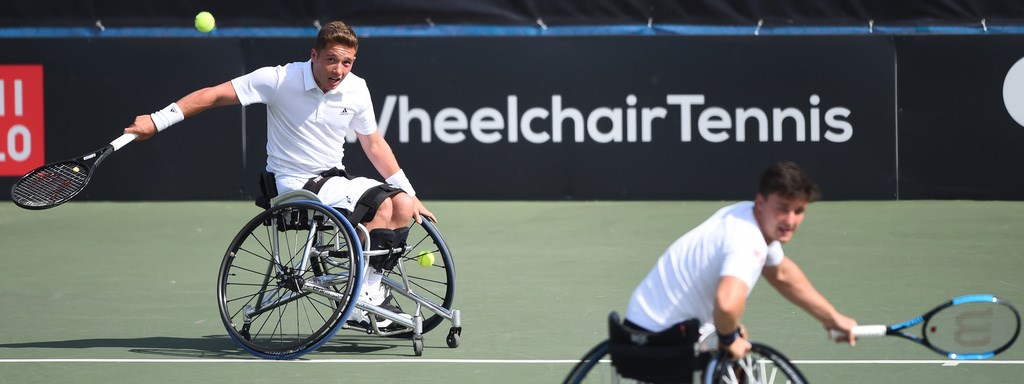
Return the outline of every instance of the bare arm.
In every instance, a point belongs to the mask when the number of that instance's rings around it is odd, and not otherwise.
[[[827,330],[838,330],[849,334],[852,327],[857,325],[856,321],[838,312],[834,307],[824,296],[819,293],[796,263],[785,257],[778,266],[766,266],[762,271],[762,276],[785,298],[801,308],[824,325]],[[849,341],[852,346],[856,341],[851,337]]]
[[[375,132],[369,135],[358,135],[359,142],[364,152],[377,171],[382,177],[387,178],[397,173],[400,168],[396,158],[390,146],[379,132]]]
[[[213,107],[232,105],[239,104],[239,100],[230,82],[225,82],[218,85],[197,90],[179,99],[176,103],[181,110],[185,118],[195,116],[201,112]],[[156,132],[156,128],[154,123],[149,114],[136,116],[134,123],[130,126],[124,129],[124,133],[133,133],[139,136],[137,140],[141,141],[151,138]]]
[[[717,332],[722,335],[726,335],[735,331],[740,327],[740,320],[745,310],[745,306],[748,289],[747,285],[739,278],[732,276],[722,276],[719,281],[716,291],[713,319]],[[739,338],[726,347],[733,357],[745,356],[751,347],[750,342],[743,338]]]
[[[396,174],[401,169],[395,156],[390,146],[379,132],[374,132],[369,135],[357,135],[362,149],[370,161],[381,176],[387,179]],[[436,222],[434,214],[427,210],[417,197],[410,194],[414,202],[415,212],[413,218],[419,223],[423,222],[421,216],[425,216]]]
[[[713,314],[713,318],[716,328],[719,332],[724,334],[737,329],[740,324],[740,320],[745,309],[745,304],[748,287],[741,279],[731,276],[725,276],[720,279],[716,292],[715,305]]]

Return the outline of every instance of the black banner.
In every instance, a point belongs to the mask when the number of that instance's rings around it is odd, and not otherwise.
[[[899,194],[902,199],[940,199],[959,198],[982,199],[1024,199],[1024,165],[1019,151],[1024,142],[1024,81],[1006,82],[1012,67],[1020,79],[1024,79],[1024,63],[1013,67],[1024,59],[1024,36],[918,36],[897,38],[897,47],[900,53],[899,74]],[[1011,109],[1017,113],[1017,121],[1011,115]]]
[[[207,39],[87,39],[47,40],[3,40],[3,51],[0,55],[0,78],[4,77],[6,64],[42,64],[44,76],[42,93],[45,101],[45,136],[30,139],[45,141],[45,162],[51,162],[71,158],[101,147],[122,134],[121,130],[132,123],[136,115],[147,114],[159,109],[198,88],[215,84],[242,73],[240,51],[238,41]],[[94,200],[232,199],[244,196],[241,170],[244,165],[240,110],[235,107],[209,111],[170,129],[146,142],[130,144],[105,160],[87,188],[75,199]],[[0,152],[11,151],[13,143],[8,140],[10,126],[0,126]],[[16,177],[0,177],[0,192],[6,199]],[[11,111],[17,96],[12,87],[6,87],[5,110]],[[13,159],[8,157],[0,165],[0,169],[12,165]]]
[[[443,183],[426,182],[424,193],[454,198],[545,199],[732,199],[750,197],[758,171],[773,160],[792,159],[803,163],[819,177],[830,198],[891,198],[894,194],[894,92],[892,40],[882,37],[718,38],[622,37],[521,39],[456,38],[437,40],[375,39],[362,46],[356,69],[370,80],[382,128],[414,180],[441,178]]]
[[[111,27],[191,26],[191,20],[199,10],[211,10],[223,26],[310,26],[313,21],[345,20],[355,25],[412,25],[427,26],[433,23],[515,25],[535,25],[539,19],[551,25],[679,23],[688,24],[729,24],[752,25],[760,20],[779,25],[826,25],[845,24],[866,25],[869,19],[881,24],[979,24],[983,18],[994,24],[1024,20],[1024,3],[1016,1],[930,0],[902,0],[898,1],[864,0],[821,1],[813,0],[748,1],[690,0],[684,2],[672,0],[448,0],[425,2],[418,0],[359,1],[305,0],[301,1],[205,0],[183,0],[159,2],[144,2],[129,0],[54,0],[43,2],[7,2],[0,17],[0,25],[15,26],[92,25],[98,20]]]
[[[753,194],[756,175],[770,162],[788,158],[803,164],[822,184],[825,199],[958,198],[1024,199],[1021,165],[1014,161],[1012,149],[1024,139],[1024,130],[1002,95],[1010,70],[1023,56],[1019,37],[945,36],[895,37],[884,36],[554,37],[363,38],[354,70],[370,84],[380,127],[424,199],[745,199]],[[136,115],[152,112],[200,87],[215,85],[259,67],[309,59],[311,39],[125,39],[9,39],[0,58],[0,84],[5,84],[0,115],[0,169],[34,158],[25,139],[37,140],[44,120],[45,161],[54,161],[80,154],[111,141]],[[266,116],[264,106],[216,108],[180,123],[147,142],[130,144],[107,160],[81,199],[98,200],[248,199],[256,195],[256,175],[265,166]],[[377,177],[354,140],[345,159],[352,173]],[[46,119],[14,115],[16,99],[30,115],[35,86],[39,87]],[[16,176],[0,177],[0,196],[7,198]],[[43,81],[25,80],[41,67]]]

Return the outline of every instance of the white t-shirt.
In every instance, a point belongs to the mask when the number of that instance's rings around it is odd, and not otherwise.
[[[747,201],[738,203],[722,208],[708,219],[675,241],[659,259],[656,265],[634,291],[627,308],[626,319],[648,330],[657,332],[691,318],[696,318],[705,323],[712,320],[716,290],[721,276],[734,276],[745,282],[748,288],[748,296],[764,267],[780,265],[784,257],[781,245],[778,241],[767,244],[753,214],[754,203]]]
[[[267,170],[274,173],[279,177],[291,177],[305,179],[316,176],[320,172],[334,167],[344,169],[342,162],[345,139],[350,129],[365,136],[378,130],[369,91],[365,80],[350,72],[336,88],[326,93],[321,91],[314,80],[310,61],[289,63],[283,66],[261,68],[232,80],[232,85],[242,106],[263,102],[267,107]]]

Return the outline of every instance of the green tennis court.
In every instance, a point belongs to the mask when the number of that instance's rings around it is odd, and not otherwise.
[[[409,340],[378,338],[345,331],[298,362],[262,361],[236,348],[221,324],[215,299],[217,270],[230,238],[259,210],[251,202],[195,202],[71,203],[46,211],[24,211],[7,202],[0,205],[0,383],[109,382],[176,382],[259,383],[289,380],[333,382],[559,383],[576,359],[604,336],[607,313],[624,310],[629,294],[666,246],[727,202],[438,202],[428,202],[454,255],[457,272],[456,307],[462,310],[462,346],[450,350],[444,343],[444,329],[427,333],[424,356],[415,357]],[[1024,303],[1024,202],[942,201],[815,202],[795,239],[785,249],[839,309],[865,323],[888,323],[907,319],[953,297],[973,293],[991,293],[1015,303]],[[744,320],[754,339],[776,347],[797,363],[811,381],[825,383],[931,383],[1014,382],[1024,373],[1024,347],[1017,345],[988,362],[952,364],[922,347],[896,339],[862,340],[855,349],[830,343],[818,324],[762,282],[755,290]]]

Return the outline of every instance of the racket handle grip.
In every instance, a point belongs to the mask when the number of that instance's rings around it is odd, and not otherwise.
[[[136,139],[137,135],[132,133],[126,133],[111,142],[110,144],[115,151],[119,149]]]
[[[884,337],[887,333],[888,327],[884,325],[861,325],[853,328],[852,331],[853,335],[859,338],[864,337]],[[847,333],[836,330],[829,330],[829,337],[834,340],[846,336]]]

